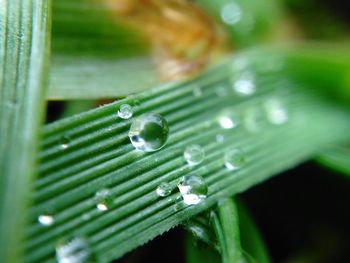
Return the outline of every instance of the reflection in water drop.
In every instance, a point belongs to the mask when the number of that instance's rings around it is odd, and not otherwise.
[[[208,187],[206,183],[202,177],[201,176],[193,175],[189,174],[191,175],[187,175],[182,178],[178,185],[179,190],[182,196],[183,200],[186,205],[194,205],[198,204],[204,200],[207,196],[208,191]]]
[[[131,142],[135,148],[141,151],[148,152],[156,151],[160,149],[165,145],[168,138],[169,128],[166,120],[161,115],[154,113],[146,113],[141,115],[134,119],[132,123],[128,134]]]

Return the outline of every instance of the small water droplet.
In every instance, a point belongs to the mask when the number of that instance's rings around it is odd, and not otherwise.
[[[248,96],[254,94],[256,90],[256,87],[253,79],[249,78],[240,78],[233,83],[233,88],[236,93],[243,96]]]
[[[193,175],[190,174],[183,177],[178,184],[178,187],[184,202],[187,205],[194,205],[198,204],[204,200],[207,196],[208,191],[208,187],[206,183],[202,177],[201,176]]]
[[[224,135],[221,134],[217,134],[216,136],[216,140],[219,144],[220,143],[224,142],[225,138]]]
[[[136,149],[147,152],[151,152],[156,151],[160,149],[165,145],[168,138],[169,128],[166,120],[161,115],[154,113],[146,113],[141,115],[134,119],[132,123],[128,134],[131,142]]]
[[[119,109],[118,112],[118,116],[123,119],[127,119],[131,118],[133,114],[133,110],[131,106],[128,104],[122,104]]]
[[[67,149],[69,146],[71,140],[69,136],[67,135],[63,135],[60,140],[59,143],[59,144],[62,150],[63,149]]]
[[[172,191],[172,186],[168,183],[162,182],[164,183],[162,183],[157,187],[156,192],[158,196],[163,197],[170,195]]]
[[[254,133],[258,132],[263,128],[266,123],[266,119],[264,117],[263,112],[261,108],[257,106],[253,106],[253,107],[246,109],[243,114],[244,127],[245,127],[247,131]]]
[[[94,199],[96,206],[96,208],[100,211],[106,211],[108,210],[110,206],[112,201],[112,197],[109,189],[103,189],[96,192]]]
[[[218,97],[224,97],[228,95],[228,90],[225,86],[221,85],[215,87],[215,92]]]
[[[194,86],[193,93],[195,97],[200,97],[204,94],[203,93],[202,89],[198,86],[196,86],[195,88]]]
[[[46,226],[50,226],[54,224],[54,217],[52,215],[46,214],[42,214],[44,215],[39,215],[38,218],[38,222],[42,225]]]
[[[268,99],[264,104],[264,107],[266,111],[267,116],[267,120],[271,123],[277,125],[281,125],[287,122],[288,120],[288,113],[285,107],[281,101],[279,99],[275,98],[270,98],[272,99]]]
[[[232,129],[238,126],[239,122],[239,118],[235,113],[228,111],[224,111],[219,114],[218,121],[221,127],[225,129]]]
[[[200,164],[204,159],[205,155],[203,148],[199,145],[193,144],[195,145],[191,145],[187,146],[184,152],[184,158],[189,165],[192,166]]]
[[[85,239],[81,238],[75,238],[71,240],[63,243],[58,244],[56,247],[56,258],[58,262],[59,263],[84,263],[88,262],[92,255],[90,246],[89,245]]]
[[[220,116],[219,122],[221,127],[225,129],[231,129],[235,127],[236,126],[232,119],[230,117],[226,116],[222,116],[221,118]]]
[[[240,169],[245,163],[245,156],[243,151],[239,149],[233,149],[226,151],[224,157],[224,163],[227,169],[231,170],[231,171]]]
[[[221,11],[220,15],[223,22],[229,25],[233,25],[237,23],[241,20],[242,16],[242,11],[240,7],[237,3],[229,3],[225,5],[224,6]]]

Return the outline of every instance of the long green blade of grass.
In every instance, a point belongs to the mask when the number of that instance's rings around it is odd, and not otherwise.
[[[87,239],[96,258],[102,263],[113,260],[191,217],[215,205],[218,200],[238,193],[308,159],[327,146],[349,140],[349,112],[329,98],[332,88],[326,93],[318,88],[296,82],[266,67],[248,67],[255,75],[256,94],[247,97],[238,95],[232,91],[232,83],[240,77],[237,65],[241,65],[242,57],[238,56],[234,59],[230,59],[188,82],[163,86],[49,125],[44,130],[43,150],[40,155],[40,176],[36,182],[34,194],[35,202],[31,210],[32,225],[26,234],[31,237],[27,244],[26,262],[54,261],[54,247],[60,239],[69,236],[82,236]],[[131,120],[120,120],[116,113],[123,102],[133,105],[135,116],[147,112],[157,112],[167,118],[170,128],[170,136],[166,147],[159,151],[149,154],[136,151],[129,141],[127,134]],[[180,177],[189,173],[193,173],[203,176],[209,187],[209,195],[204,202],[195,206],[185,206],[178,198],[179,194],[176,190],[167,198],[158,197],[155,190],[159,183],[166,181],[175,186]],[[272,98],[280,99],[288,113],[288,121],[283,125],[271,125],[265,119],[263,105]],[[233,172],[224,167],[223,157],[225,150],[240,147],[245,152],[246,165],[240,170]],[[182,158],[186,144],[201,144],[206,153],[205,161],[199,166],[189,167]],[[97,211],[94,199],[95,192],[109,187],[112,201],[107,212]],[[223,129],[217,122],[222,110],[239,116],[240,125],[232,130]],[[49,228],[36,223],[38,215],[48,213],[54,216],[55,224]],[[224,144],[215,140],[217,135],[224,135]],[[252,124],[258,128],[255,132],[246,129]],[[198,97],[198,87],[202,93]],[[223,88],[226,93],[223,97]]]
[[[26,216],[32,182],[37,172],[36,162],[37,156],[39,132],[43,117],[45,105],[45,81],[47,77],[49,43],[50,39],[50,1],[30,0],[7,0],[1,1],[0,16],[0,92],[0,131],[1,135],[0,146],[0,234],[0,262],[18,262],[23,247],[22,242],[25,234]]]
[[[350,176],[350,151],[348,147],[344,146],[338,146],[336,147],[332,147],[321,154],[320,156],[316,157],[316,161],[330,168],[335,170],[348,176]]]

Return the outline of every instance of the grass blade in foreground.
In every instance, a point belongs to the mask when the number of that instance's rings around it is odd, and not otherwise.
[[[0,88],[0,130],[2,138],[0,144],[0,165],[1,169],[0,182],[0,262],[18,262],[22,249],[22,244],[25,228],[27,209],[32,180],[37,172],[36,161],[39,132],[45,108],[45,81],[47,77],[50,23],[50,1],[31,0],[6,0],[1,2],[0,15],[0,55],[1,59]]]
[[[265,67],[236,68],[239,57],[212,68],[197,78],[185,83],[164,86],[49,125],[44,130],[43,150],[41,154],[40,177],[36,182],[35,201],[31,212],[32,224],[27,234],[31,237],[27,244],[27,263],[54,259],[54,249],[59,239],[69,236],[85,237],[99,263],[113,260],[191,217],[215,205],[219,199],[236,194],[312,157],[324,147],[349,140],[350,121],[348,111],[338,106],[316,88],[290,82]],[[121,120],[116,113],[123,102],[134,106],[134,116],[147,112],[156,112],[163,115],[169,122],[170,136],[167,145],[159,151],[149,154],[136,151],[132,146],[127,135],[131,120]],[[159,197],[154,191],[161,182],[168,182],[175,187],[179,179],[190,172],[204,177],[209,189],[209,195],[201,204],[193,206],[184,206],[176,190],[166,198]],[[200,144],[206,152],[204,163],[190,168],[183,159],[183,151],[188,144]],[[233,148],[243,149],[246,162],[240,170],[230,171],[224,165],[224,153]],[[107,212],[97,211],[94,194],[104,188],[109,188],[110,200]],[[47,213],[48,206],[55,220],[54,226],[46,227],[36,222],[38,215]],[[242,92],[242,82],[245,87],[256,87],[256,93],[246,96]],[[235,129],[223,129],[219,123],[227,128],[227,118],[239,123]],[[62,137],[66,140],[62,148]]]
[[[350,176],[350,149],[345,146],[340,146],[336,147],[333,147],[324,152],[319,156],[315,160],[326,166],[348,176]]]
[[[243,258],[240,238],[239,221],[238,213],[236,205],[230,198],[223,200],[218,201],[218,206],[217,213],[212,212],[213,227],[216,233],[217,238],[220,245],[221,251],[222,263],[237,263],[241,262]]]

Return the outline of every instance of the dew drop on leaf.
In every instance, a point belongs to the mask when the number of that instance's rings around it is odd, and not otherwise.
[[[249,96],[255,93],[256,92],[256,88],[255,81],[254,82],[255,76],[250,72],[247,71],[242,73],[238,79],[233,80],[232,87],[236,94],[243,96]]]
[[[220,14],[221,18],[224,23],[229,25],[233,25],[237,23],[241,20],[242,16],[242,11],[240,7],[237,3],[229,3],[225,5],[224,5],[222,9]]]
[[[131,118],[133,114],[133,110],[131,106],[128,104],[122,104],[119,109],[118,112],[118,116],[123,119],[127,119]]]
[[[187,146],[183,154],[184,158],[189,165],[192,166],[200,164],[204,159],[205,155],[203,148],[199,145],[194,144],[192,145]]]
[[[131,142],[135,148],[141,151],[147,152],[151,152],[156,151],[162,148],[166,143],[168,138],[169,130],[167,122],[164,117],[158,114],[154,113],[145,113],[133,119],[129,132],[129,137]]]
[[[163,197],[170,195],[172,191],[172,186],[168,183],[164,182],[162,183],[157,187],[156,192],[158,196]]]
[[[245,157],[244,152],[240,149],[232,149],[227,151],[226,151],[224,155],[224,163],[227,169],[232,171],[240,169],[245,163]]]
[[[66,149],[68,148],[71,141],[70,137],[67,135],[63,135],[60,140],[59,143],[60,148],[62,149]]]
[[[91,254],[91,249],[89,245],[85,239],[81,238],[74,238],[74,239],[61,243],[59,243],[56,247],[56,258],[58,263],[84,263],[89,262],[90,259],[91,261],[92,252]]]
[[[43,214],[38,216],[38,222],[42,225],[46,226],[50,226],[54,224],[54,217],[51,215],[47,214]]]
[[[223,134],[217,134],[216,136],[216,140],[219,144],[220,143],[224,142],[225,138]]]
[[[178,188],[180,192],[183,199],[183,202],[187,205],[196,205],[202,202],[207,196],[208,191],[208,187],[206,183],[202,177],[200,176],[190,174],[183,177],[178,184]]]
[[[96,203],[96,208],[100,211],[107,211],[109,208],[112,202],[112,199],[111,194],[109,189],[103,189],[96,192],[94,199],[95,205]]]
[[[272,124],[277,125],[281,125],[287,122],[288,120],[288,111],[280,100],[276,98],[271,98],[266,101],[265,100],[264,106],[267,116],[267,120]]]

